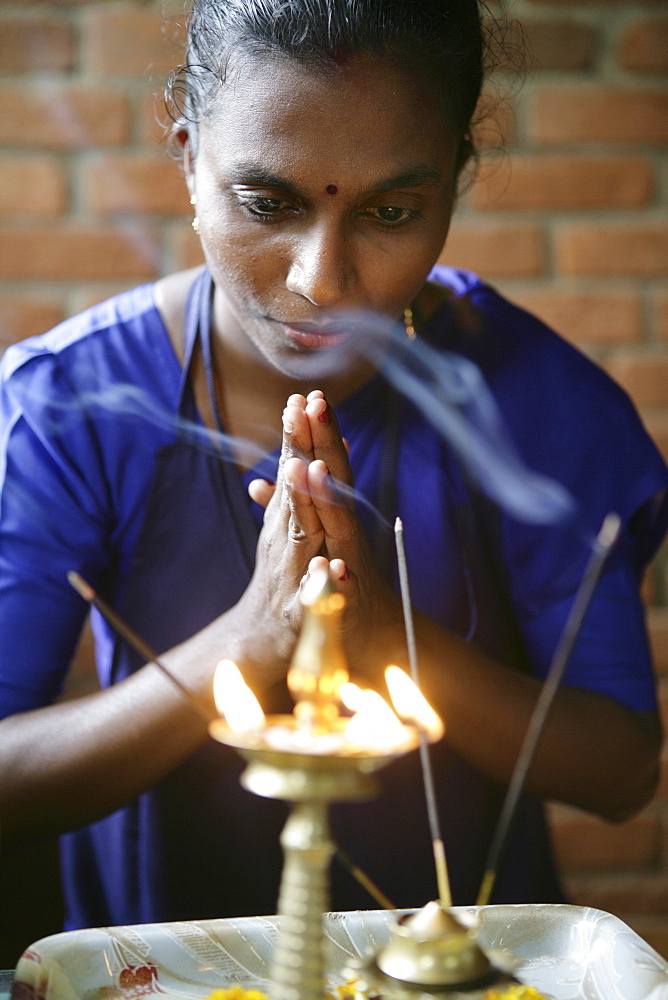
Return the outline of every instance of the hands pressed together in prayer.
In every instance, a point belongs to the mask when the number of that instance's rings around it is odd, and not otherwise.
[[[267,682],[284,673],[299,633],[302,618],[301,589],[309,574],[327,567],[334,586],[345,595],[344,639],[352,668],[367,673],[375,667],[367,655],[374,624],[401,618],[400,601],[375,568],[365,535],[355,512],[352,470],[335,415],[320,390],[313,390],[307,397],[297,394],[290,396],[283,412],[283,442],[276,484],[256,479],[248,486],[251,497],[267,509],[259,542],[253,579],[236,609],[252,622],[250,656]]]

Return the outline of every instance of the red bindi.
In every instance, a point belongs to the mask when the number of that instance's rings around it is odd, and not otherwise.
[[[338,191],[338,189],[337,185],[333,184],[329,184],[326,188],[326,192],[331,195],[335,195]]]

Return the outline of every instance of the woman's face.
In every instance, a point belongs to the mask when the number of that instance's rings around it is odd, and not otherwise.
[[[317,374],[318,364],[358,335],[346,323],[346,311],[370,310],[398,319],[421,288],[445,241],[450,221],[456,182],[456,138],[446,123],[436,90],[384,57],[356,57],[332,71],[315,70],[283,57],[245,56],[234,64],[211,112],[201,121],[196,159],[186,154],[188,185],[195,198],[203,248],[216,285],[215,317],[217,333],[231,346],[247,350],[283,374],[296,379]]]

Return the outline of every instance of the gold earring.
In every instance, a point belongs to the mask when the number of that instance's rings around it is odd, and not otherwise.
[[[416,339],[416,328],[415,330],[413,311],[410,306],[404,310],[403,317],[404,324],[407,337],[411,341]]]
[[[194,231],[198,235],[200,235],[200,225],[198,217],[196,213],[192,220],[191,225]],[[196,206],[197,200],[196,195],[192,194],[190,197],[190,203],[192,206]]]

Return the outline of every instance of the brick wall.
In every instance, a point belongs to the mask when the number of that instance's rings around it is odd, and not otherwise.
[[[515,299],[533,309],[600,362],[630,391],[663,452],[668,453],[668,230],[666,215],[668,112],[668,5],[657,0],[629,3],[618,0],[511,0],[510,11],[524,22],[534,67],[508,107],[503,103],[480,133],[486,147],[502,134],[511,155],[483,154],[479,181],[463,199],[443,259],[478,270]],[[15,0],[6,0],[0,14],[0,344],[43,331],[63,317],[104,296],[200,259],[197,242],[189,227],[189,205],[177,166],[164,157],[159,94],[169,68],[179,61],[183,16],[157,0]],[[553,810],[554,831],[574,901],[616,912],[668,956],[668,769],[658,798],[633,821],[613,827],[561,806]],[[646,583],[649,622],[668,719],[668,582],[665,551],[656,561]]]
[[[492,151],[482,157],[478,183],[467,193],[443,257],[481,271],[517,301],[532,309],[597,360],[630,392],[664,455],[668,455],[668,219],[666,212],[668,176],[668,3],[646,3],[515,0],[510,8],[524,26],[534,69],[510,103],[498,106],[496,131],[506,136],[510,156],[501,157]],[[556,842],[573,901],[615,912],[668,957],[668,768],[664,768],[661,790],[653,803],[631,822],[612,826],[571,808],[555,805],[551,811]],[[662,692],[664,718],[668,720],[668,576],[665,548],[651,569],[646,584],[649,623]],[[495,129],[487,125],[484,138],[493,141]]]

